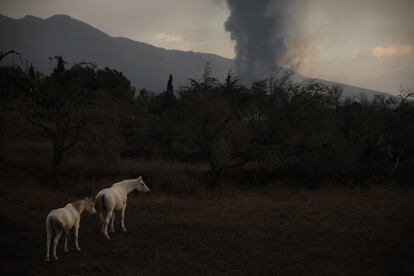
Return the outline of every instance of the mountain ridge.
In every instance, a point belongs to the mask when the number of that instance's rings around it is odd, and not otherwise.
[[[177,86],[184,86],[189,78],[201,78],[205,64],[209,62],[214,76],[220,79],[224,79],[229,71],[235,68],[234,60],[222,57],[215,54],[190,51],[171,50],[119,36],[111,36],[87,23],[67,15],[58,14],[44,19],[29,14],[17,20],[0,14],[0,36],[8,38],[0,41],[0,49],[5,50],[12,49],[22,53],[41,72],[48,73],[53,70],[54,64],[47,58],[53,56],[60,55],[70,63],[75,63],[83,60],[95,63],[100,67],[109,67],[121,71],[137,89],[145,88],[158,92],[164,91],[169,74],[173,74]],[[357,96],[362,93],[370,97],[376,94],[383,95],[389,95],[386,93],[349,85],[344,84],[344,97]],[[321,79],[321,82],[330,85],[337,83]]]

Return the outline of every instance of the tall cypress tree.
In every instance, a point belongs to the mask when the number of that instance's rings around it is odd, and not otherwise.
[[[35,79],[35,71],[33,66],[31,62],[29,69],[28,68],[28,73],[31,79]]]
[[[169,79],[167,85],[167,89],[164,96],[164,100],[163,109],[169,109],[173,107],[176,101],[176,98],[174,94],[173,79],[173,77],[170,73]]]
[[[170,74],[167,86],[167,91],[166,89],[167,94],[172,95],[174,94],[173,80],[173,76]]]
[[[64,62],[62,56],[57,56],[59,57],[55,57],[58,59],[57,66],[54,70],[53,74],[56,75],[60,73],[65,71]]]

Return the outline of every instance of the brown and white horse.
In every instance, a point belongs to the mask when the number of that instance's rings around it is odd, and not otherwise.
[[[50,245],[52,237],[54,236],[53,245],[53,257],[56,261],[58,258],[56,255],[56,247],[63,232],[65,239],[64,247],[64,251],[68,252],[67,242],[69,235],[70,230],[74,227],[75,233],[75,238],[76,250],[79,251],[81,250],[79,246],[78,239],[78,233],[80,225],[81,214],[84,212],[91,214],[95,214],[96,212],[92,198],[87,198],[68,204],[62,208],[52,210],[48,215],[46,219],[46,226],[47,240],[46,244],[47,248],[46,255],[46,261],[50,261],[49,253]]]
[[[115,211],[121,211],[121,226],[123,231],[126,232],[125,221],[124,223],[126,204],[127,206],[127,195],[134,190],[144,193],[150,192],[150,189],[146,185],[141,176],[136,179],[125,180],[114,184],[109,188],[104,189],[99,192],[96,196],[95,201],[95,207],[101,222],[101,231],[105,238],[109,239],[108,230],[108,226],[111,222],[111,232],[114,232]]]

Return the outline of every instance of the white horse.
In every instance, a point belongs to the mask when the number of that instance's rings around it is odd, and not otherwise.
[[[102,233],[105,238],[110,239],[108,232],[108,226],[110,222],[111,224],[110,232],[114,232],[115,211],[121,211],[121,226],[123,231],[126,232],[125,221],[124,223],[126,204],[127,206],[127,195],[134,190],[144,193],[150,192],[150,189],[146,185],[141,176],[136,179],[126,180],[113,184],[111,188],[107,188],[102,190],[96,195],[95,202],[95,206],[99,217],[101,222],[101,229]]]
[[[47,247],[46,259],[47,263],[50,260],[49,253],[51,239],[54,233],[53,248],[53,257],[56,261],[58,258],[56,255],[56,248],[62,233],[64,233],[65,239],[64,248],[64,252],[68,252],[67,242],[69,235],[70,230],[73,228],[75,229],[75,242],[77,251],[81,251],[78,241],[78,233],[80,225],[80,215],[85,211],[90,214],[96,214],[96,212],[92,198],[87,198],[68,204],[62,208],[52,210],[48,215],[46,219],[46,223],[47,241],[46,245]]]

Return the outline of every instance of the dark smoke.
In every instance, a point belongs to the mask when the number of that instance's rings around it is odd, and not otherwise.
[[[283,61],[287,53],[287,48],[285,43],[285,39],[290,25],[290,17],[287,11],[294,1],[292,0],[226,0],[230,11],[230,15],[225,24],[226,31],[231,33],[231,39],[236,42],[236,65],[240,75],[251,80],[255,78],[261,77]]]

